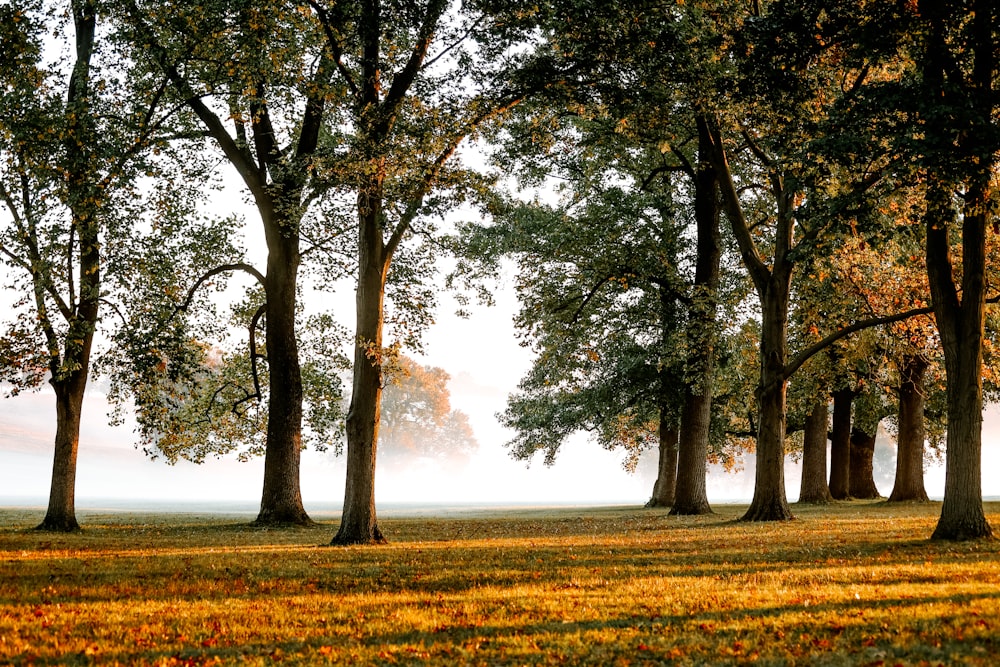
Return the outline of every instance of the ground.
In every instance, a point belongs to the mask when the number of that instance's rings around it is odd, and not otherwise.
[[[79,512],[84,532],[61,536],[30,531],[39,519],[32,510],[0,509],[0,664],[292,664],[428,664],[432,665],[613,664],[904,665],[996,664],[1000,656],[1000,542],[930,543],[939,504],[891,506],[881,501],[794,508],[798,520],[775,524],[737,523],[745,506],[718,506],[714,516],[668,517],[665,510],[630,507],[500,511],[383,520],[388,546],[330,548],[335,519],[314,528],[262,530],[235,516]],[[994,526],[1000,519],[1000,504],[986,505]]]

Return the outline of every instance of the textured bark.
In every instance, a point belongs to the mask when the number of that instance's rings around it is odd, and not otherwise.
[[[979,142],[995,134],[993,81],[996,69],[994,10],[992,0],[975,0],[970,10],[971,30],[972,77],[966,90],[956,95],[951,69],[948,28],[950,4],[921,0],[918,8],[930,27],[922,69],[929,91],[945,103],[960,102],[971,107],[969,117],[984,130],[961,133],[962,152],[983,157],[965,164],[972,170],[965,179],[961,228],[961,271],[956,271],[952,260],[949,231],[957,222],[953,193],[963,188],[949,179],[947,170],[931,169],[927,179],[926,250],[928,276],[936,320],[944,352],[947,381],[947,420],[945,489],[941,515],[932,537],[936,539],[959,540],[989,537],[993,533],[983,510],[981,486],[982,376],[985,302],[987,289],[986,266],[986,236],[992,205],[989,196],[997,146],[982,146]],[[945,117],[941,113],[928,124],[928,134],[936,139],[955,137],[954,128],[940,125]],[[963,93],[971,103],[955,98]]]
[[[777,521],[793,519],[787,500],[784,479],[784,442],[786,431],[786,399],[787,381],[784,374],[787,357],[787,324],[791,266],[782,261],[772,272],[772,277],[762,301],[763,309],[761,341],[761,386],[759,390],[759,426],[757,446],[755,485],[753,501],[741,520],[748,521]]]
[[[356,341],[352,395],[346,423],[347,447],[347,470],[344,503],[340,526],[331,544],[339,545],[384,543],[385,539],[377,524],[374,485],[382,386],[383,303],[386,276],[389,266],[385,252],[381,227],[384,168],[384,162],[375,160],[367,183],[358,196],[359,226],[359,273],[356,297]]]
[[[851,410],[855,393],[849,389],[841,389],[833,392],[833,416],[831,445],[830,478],[829,486],[832,497],[837,500],[847,500],[851,498],[850,475],[851,468],[850,459]]]
[[[793,253],[794,193],[787,186],[781,173],[776,168],[768,172],[770,187],[777,209],[772,261],[766,263],[758,250],[750,224],[743,212],[737,188],[730,168],[719,128],[713,124],[708,127],[713,162],[719,176],[720,194],[745,266],[751,277],[761,305],[761,363],[757,397],[759,412],[756,471],[754,497],[742,520],[751,521],[787,520],[793,518],[785,496],[784,475],[784,441],[786,429],[787,349],[788,306],[794,262]]]
[[[897,452],[894,486],[889,497],[889,502],[927,502],[929,499],[925,489],[923,464],[925,444],[924,409],[925,395],[924,378],[928,363],[920,355],[910,355],[904,359],[901,374],[901,383],[899,397]]]
[[[802,473],[799,503],[825,504],[833,501],[827,481],[827,442],[829,413],[828,402],[825,397],[817,400],[813,408],[806,417],[803,446]]]
[[[671,507],[674,501],[677,473],[678,451],[678,430],[668,421],[661,419],[659,429],[659,441],[658,474],[650,500],[646,503],[646,507]]]
[[[716,293],[719,285],[721,248],[719,224],[720,216],[717,173],[710,160],[711,142],[707,121],[701,117],[697,120],[699,135],[699,160],[695,177],[695,213],[697,232],[697,255],[688,335],[690,355],[688,366],[691,370],[692,384],[687,390],[681,416],[677,480],[671,515],[693,515],[711,513],[706,486],[708,451],[710,434],[712,397],[714,382],[716,325]]]
[[[857,499],[876,499],[881,497],[874,480],[873,464],[876,436],[875,434],[870,434],[858,427],[854,427],[851,432],[850,441],[850,497]]]
[[[313,523],[304,509],[300,488],[301,431],[303,391],[295,328],[297,271],[299,266],[299,238],[297,232],[297,218],[283,224],[270,218],[265,226],[268,244],[267,272],[265,276],[266,308],[266,345],[269,373],[268,419],[261,506],[255,522],[260,525],[308,525]]]
[[[56,395],[57,428],[55,437],[54,458],[49,499],[46,515],[37,529],[42,530],[68,532],[80,529],[75,514],[75,487],[82,404],[86,385],[86,372],[76,374],[72,381],[53,383]]]

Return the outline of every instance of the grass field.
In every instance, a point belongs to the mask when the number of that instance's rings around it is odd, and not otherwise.
[[[735,523],[743,507],[717,506],[715,515],[693,518],[668,517],[665,511],[636,508],[520,510],[501,513],[383,520],[389,546],[328,548],[335,525],[286,530],[257,530],[233,518],[158,514],[80,514],[86,530],[66,536],[28,531],[41,514],[0,508],[0,664],[335,664],[533,665],[538,664],[646,665],[665,664],[851,665],[1000,664],[1000,542],[929,543],[940,505],[856,503],[796,508],[798,520],[783,524]],[[1000,529],[1000,504],[987,505],[992,524]]]

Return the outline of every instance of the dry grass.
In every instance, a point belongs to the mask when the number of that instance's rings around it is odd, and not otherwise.
[[[742,508],[721,505],[714,516],[669,518],[664,511],[633,508],[518,511],[492,515],[384,520],[389,545],[371,548],[327,548],[334,526],[282,531],[258,530],[228,519],[172,515],[112,514],[84,516],[86,531],[71,535],[40,534],[26,529],[41,518],[21,511],[0,511],[0,664],[268,664],[278,660],[295,664],[584,664],[605,665],[684,664],[839,665],[998,664],[1000,656],[1000,541],[946,544],[928,542],[940,506],[855,503],[822,508],[797,508],[799,520],[786,524],[748,525],[734,522]],[[1000,527],[1000,505],[989,505],[992,523]]]

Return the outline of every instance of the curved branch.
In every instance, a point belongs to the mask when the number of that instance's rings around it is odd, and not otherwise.
[[[255,392],[256,398],[261,399],[261,392],[257,362],[257,359],[262,357],[257,353],[256,334],[256,330],[261,317],[266,313],[266,302],[258,308],[251,320],[249,327],[249,350],[251,366],[251,371]],[[233,406],[234,414],[239,403]]]
[[[209,279],[219,274],[231,271],[242,271],[249,274],[258,280],[262,287],[266,287],[265,278],[255,267],[245,263],[240,262],[238,263],[228,264],[219,266],[202,275],[189,290],[185,301],[180,305],[175,307],[174,315],[180,311],[186,311],[192,301],[197,290]]]
[[[782,374],[782,379],[787,379],[810,358],[833,343],[855,332],[874,327],[897,322],[921,315],[933,314],[933,305],[902,312],[892,315],[866,319],[855,322],[827,336],[813,345],[800,352],[786,365]]]

